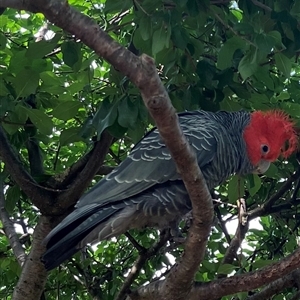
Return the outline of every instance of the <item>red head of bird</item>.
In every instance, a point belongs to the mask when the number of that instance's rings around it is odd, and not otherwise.
[[[285,158],[291,155],[297,148],[297,136],[295,131],[294,124],[284,112],[275,110],[277,111],[270,111],[266,112],[258,111],[252,113],[249,125],[245,129],[243,134],[247,149],[248,156],[251,162],[254,166],[265,165],[276,160],[281,154]]]

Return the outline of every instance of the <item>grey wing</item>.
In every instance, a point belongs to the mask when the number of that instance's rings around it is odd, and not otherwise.
[[[180,175],[176,172],[176,165],[172,159],[169,151],[162,140],[156,128],[146,135],[133,149],[128,157],[114,170],[86,193],[79,201],[75,207],[80,207],[92,203],[105,203],[115,201],[123,200],[136,195],[144,191],[157,184],[180,179]],[[189,142],[196,151],[198,162],[200,167],[210,162],[213,158],[216,152],[217,143],[213,135],[207,130],[206,126],[198,126],[195,129],[195,124],[181,123],[183,131]]]

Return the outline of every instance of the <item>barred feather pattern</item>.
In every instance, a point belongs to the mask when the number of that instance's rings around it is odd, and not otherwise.
[[[80,199],[75,210],[56,227],[48,236],[45,241],[48,249],[43,258],[47,269],[51,269],[56,266],[76,252],[86,244],[119,235],[133,228],[155,227],[160,228],[170,227],[191,210],[191,203],[187,192],[169,152],[156,129],[154,129],[145,136],[133,149],[130,154],[116,169],[97,184]],[[246,147],[243,137],[243,131],[250,121],[250,114],[244,111],[234,112],[226,112],[222,111],[215,113],[200,111],[179,113],[179,121],[183,132],[196,153],[199,166],[210,190],[226,180],[232,174],[237,173],[242,175],[253,172],[254,168],[247,156]]]

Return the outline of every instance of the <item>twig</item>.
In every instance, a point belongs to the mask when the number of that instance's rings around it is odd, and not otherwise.
[[[222,20],[222,19],[218,14],[213,12],[213,14],[218,21],[224,26],[228,29],[235,35],[239,37],[245,41],[249,44],[255,47],[256,48],[258,47],[255,44],[244,37],[242,36],[229,25],[224,22],[226,21]]]
[[[220,226],[225,236],[227,243],[230,244],[231,242],[231,238],[226,227],[226,222],[222,219],[222,215],[218,207],[215,207],[215,211],[217,215],[218,220],[220,224]]]
[[[257,0],[252,0],[252,3],[257,6],[269,12],[272,12],[272,8],[271,8],[268,6],[262,3]]]
[[[241,204],[237,205],[239,206],[238,216],[239,214],[239,222],[235,234],[230,243],[229,247],[228,247],[221,263],[222,264],[232,264],[234,260],[237,256],[237,252],[238,250],[241,246],[242,242],[244,239],[249,227],[249,225],[248,221],[243,219],[243,215],[244,215],[246,211],[245,206],[245,201],[244,199],[240,199],[237,201]],[[221,274],[217,276],[220,278],[226,277],[226,275],[222,274]]]
[[[143,253],[147,250],[142,246],[134,239],[130,233],[127,232],[124,234],[132,244],[138,251],[139,253]]]
[[[159,251],[165,244],[169,239],[170,235],[169,231],[165,231],[167,232],[162,233],[158,242],[151,247],[152,248],[146,249],[144,248],[140,253],[124,282],[118,294],[115,299],[116,300],[124,300],[129,291],[131,285],[136,278],[139,274],[144,265],[148,259],[157,254]]]
[[[248,212],[248,216],[249,220],[251,220],[259,216],[262,216],[267,214],[272,207],[274,203],[288,191],[291,187],[294,181],[295,181],[300,178],[300,166],[297,171],[286,181],[284,183],[278,191],[269,198],[269,200],[262,205]]]

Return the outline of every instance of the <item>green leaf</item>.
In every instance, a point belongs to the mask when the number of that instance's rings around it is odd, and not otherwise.
[[[245,190],[244,189],[244,178],[239,176],[240,175],[233,175],[229,181],[228,186],[228,198],[231,203],[234,203],[239,199],[243,197],[244,197]]]
[[[128,0],[106,0],[104,10],[105,13],[119,13],[124,10],[130,9],[132,6],[132,1]]]
[[[64,129],[61,133],[59,139],[61,146],[64,146],[68,144],[80,141],[82,141],[82,139],[80,135],[81,128],[79,128],[75,127],[77,128],[72,128]]]
[[[218,57],[217,61],[217,65],[218,69],[223,70],[232,66],[232,61],[233,55],[237,49],[243,49],[247,46],[246,45],[245,41],[243,40],[238,36],[233,36],[233,37],[227,40],[221,48]]]
[[[119,124],[117,120],[115,120],[115,121],[112,125],[107,128],[107,129],[112,136],[118,139],[122,138],[126,132],[127,130],[128,129],[124,127]]]
[[[260,177],[256,174],[250,174],[247,179],[249,192],[251,196],[254,196],[259,190],[261,186],[261,181]]]
[[[275,39],[271,36],[262,33],[258,33],[260,34],[257,34],[254,40],[257,46],[260,50],[266,54],[270,53],[271,49],[275,46]]]
[[[61,48],[63,55],[63,59],[66,65],[67,65],[72,68],[73,68],[74,71],[78,71],[80,68],[82,62],[81,43],[79,43],[67,41],[68,42],[64,42],[61,46]]]
[[[21,194],[20,188],[17,186],[15,185],[11,187],[7,190],[6,196],[5,207],[9,214],[12,214],[17,202],[19,201]]]
[[[255,261],[252,265],[253,269],[256,269],[264,267],[273,263],[275,262],[273,260],[269,260],[259,259]]]
[[[286,91],[282,91],[277,97],[276,95],[276,99],[279,100],[286,100],[291,98],[289,93]]]
[[[167,29],[162,25],[158,30],[154,31],[152,39],[152,54],[155,55],[166,47],[168,48],[170,36],[171,30],[170,32],[170,28],[167,28]]]
[[[81,127],[81,131],[80,129],[79,135],[84,139],[86,139],[92,136],[92,133],[93,135],[95,131],[95,127],[93,125],[93,118],[92,116],[88,116],[90,117],[86,118],[82,126]]]
[[[256,79],[260,82],[264,83],[267,88],[273,91],[274,89],[274,82],[270,76],[269,67],[261,67],[259,66],[256,71],[254,75],[255,75]]]
[[[127,134],[132,140],[135,144],[142,138],[145,133],[145,127],[141,121],[138,121],[134,128],[129,128]]]
[[[7,40],[5,35],[1,33],[0,34],[0,50],[4,50],[6,47]]]
[[[50,117],[40,110],[36,109],[30,109],[26,107],[22,106],[21,110],[22,109],[25,111],[32,122],[40,131],[42,134],[49,135],[52,133],[53,125],[52,120],[49,118]]]
[[[3,28],[8,23],[9,19],[7,15],[3,15],[3,13],[0,17],[0,23]]]
[[[57,45],[61,37],[61,35],[60,34],[56,34],[55,37],[50,40],[42,40],[38,42],[31,42],[29,45],[25,55],[29,58],[31,59],[35,59],[42,58],[46,55],[53,51],[54,49]]]
[[[151,36],[152,27],[152,23],[150,18],[146,16],[144,17],[142,17],[139,22],[139,26],[140,34],[141,38],[145,41],[149,40]]]
[[[133,128],[135,125],[138,115],[138,105],[130,100],[129,97],[125,97],[127,98],[122,99],[118,107],[118,122],[122,127],[129,128],[129,127]]]
[[[241,75],[244,80],[246,79],[255,73],[258,67],[257,58],[257,49],[252,47],[241,60],[238,67],[238,71],[239,71]]]
[[[19,126],[14,124],[9,124],[3,123],[2,125],[6,132],[10,135],[11,135],[15,134],[18,130]]]
[[[284,55],[285,54],[280,53],[276,53],[274,56],[277,68],[282,72],[285,77],[289,78],[291,74],[291,70],[292,66],[291,60]]]
[[[60,103],[54,108],[52,112],[53,116],[61,120],[67,121],[68,120],[73,118],[77,113],[80,107],[81,109],[82,105],[80,102],[74,101],[66,101]]]
[[[243,19],[243,15],[241,11],[239,10],[237,10],[233,9],[235,10],[230,10],[231,13],[236,17],[238,21],[241,21]]]
[[[282,43],[282,37],[280,32],[275,30],[273,31],[269,31],[267,35],[273,38],[275,42],[275,46],[280,50],[283,48],[285,48],[283,44]]]
[[[217,273],[220,274],[226,274],[226,275],[231,273],[235,270],[236,270],[237,267],[233,265],[229,264],[222,264],[218,269]]]
[[[23,97],[28,96],[31,94],[35,94],[37,88],[39,84],[39,75],[35,70],[29,69],[24,69],[17,74],[13,81],[13,87],[14,87],[18,97]]]
[[[172,40],[174,45],[178,48],[183,50],[186,48],[189,38],[186,32],[183,28],[179,26],[176,26],[172,28],[172,32],[171,37]]]
[[[16,119],[16,122],[21,124],[25,124],[26,120],[27,120],[28,116],[26,112],[24,112],[23,106],[19,104],[17,104],[15,108],[15,114],[17,115],[18,119],[17,121]]]
[[[101,106],[98,110],[93,120],[93,124],[97,130],[97,138],[99,139],[103,131],[108,127],[114,124],[115,121],[117,117],[118,112],[117,109],[117,102],[113,104],[109,102],[111,101],[107,98],[105,99],[104,99]]]

